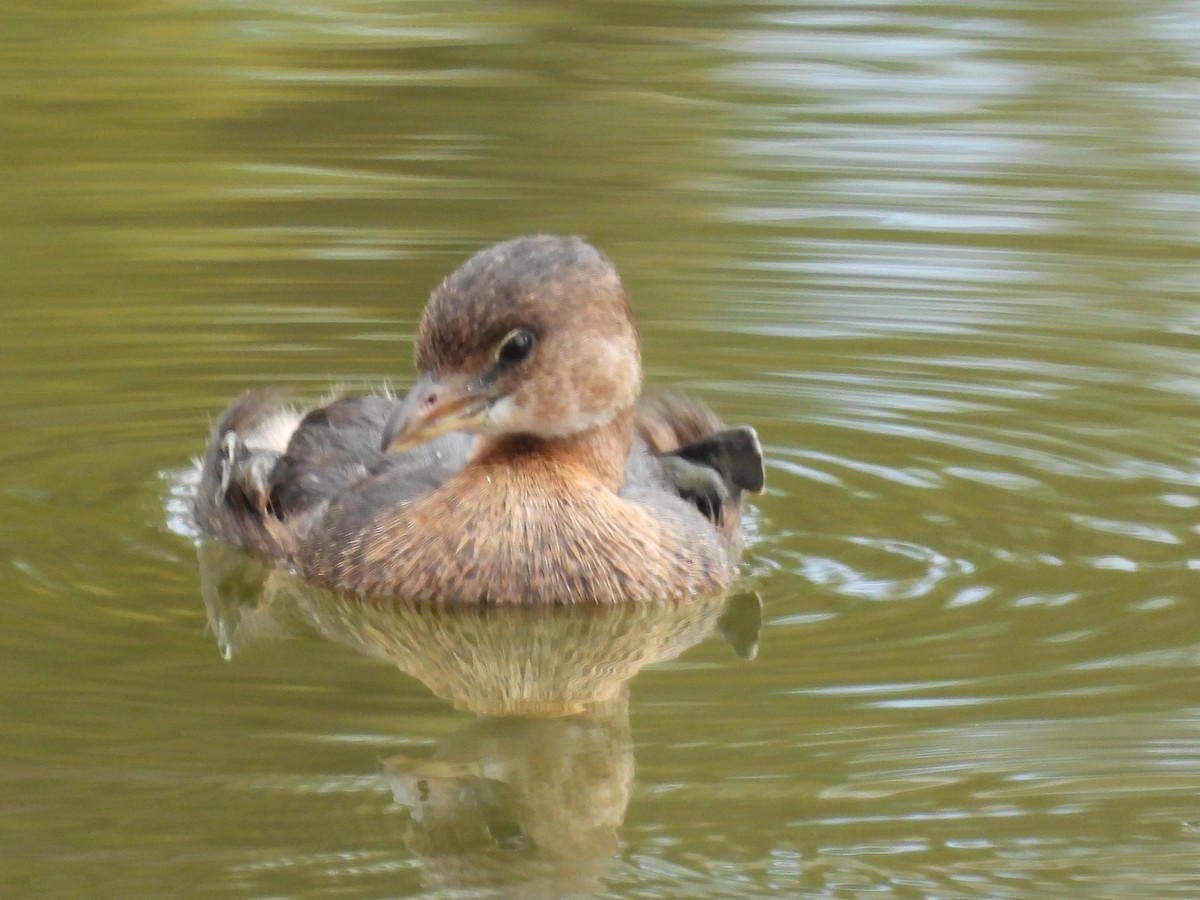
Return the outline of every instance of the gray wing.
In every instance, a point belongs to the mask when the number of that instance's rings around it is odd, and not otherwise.
[[[285,424],[291,436],[268,436],[284,417],[280,407],[260,394],[247,394],[235,401],[215,426],[202,466],[201,481],[195,505],[196,519],[203,530],[226,541],[279,557],[290,553],[312,520],[312,514],[365,479],[384,486],[383,495],[372,498],[379,503],[398,503],[436,488],[465,463],[474,440],[466,434],[448,434],[402,453],[382,454],[380,447],[386,421],[400,401],[390,397],[373,395],[341,397]]]

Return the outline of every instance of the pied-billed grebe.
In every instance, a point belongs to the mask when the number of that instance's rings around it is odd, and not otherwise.
[[[672,598],[718,592],[732,579],[743,491],[763,489],[763,465],[757,437],[750,428],[723,429],[714,415],[697,402],[670,395],[640,402],[640,340],[625,291],[611,262],[581,239],[537,236],[503,242],[475,255],[434,290],[422,316],[414,350],[420,378],[406,397],[342,397],[303,415],[252,393],[234,402],[214,428],[204,460],[195,511],[200,528],[211,535],[287,562],[310,581],[367,594],[401,595],[416,600],[539,604]]]

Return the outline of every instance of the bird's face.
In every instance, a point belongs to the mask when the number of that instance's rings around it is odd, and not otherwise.
[[[571,238],[536,237],[515,239],[480,252],[435,290],[422,316],[415,352],[420,377],[385,429],[384,450],[402,450],[449,431],[466,430],[489,435],[527,435],[544,438],[567,437],[607,423],[636,402],[641,382],[639,339],[624,289],[610,262],[584,242]]]

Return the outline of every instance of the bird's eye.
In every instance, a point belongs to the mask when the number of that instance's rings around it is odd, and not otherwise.
[[[513,330],[501,341],[496,355],[497,361],[505,365],[512,365],[520,362],[529,356],[534,346],[535,340],[534,336],[529,330],[517,328]]]

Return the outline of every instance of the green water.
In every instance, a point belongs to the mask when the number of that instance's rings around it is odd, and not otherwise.
[[[100,1],[0,5],[0,894],[16,897],[602,897],[1190,898],[1200,895],[1200,622],[1194,604],[1200,546],[1196,397],[1200,392],[1200,4],[1194,2],[748,4]],[[530,231],[583,233],[604,249],[623,273],[642,327],[647,381],[701,394],[728,420],[756,426],[770,454],[769,491],[755,503],[736,602],[655,615],[424,618],[399,609],[345,606],[198,546],[185,501],[210,418],[244,387],[275,385],[309,400],[336,388],[407,385],[413,327],[429,288],[478,247]]]

